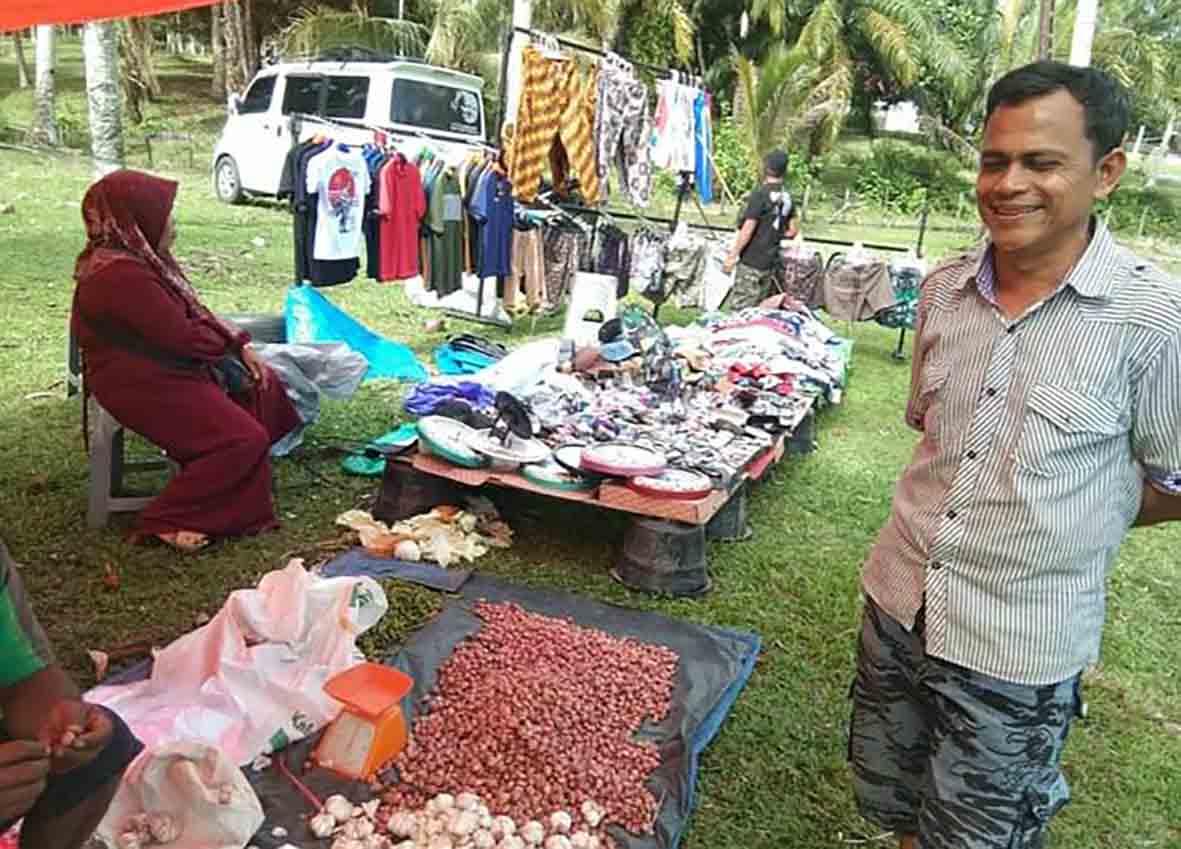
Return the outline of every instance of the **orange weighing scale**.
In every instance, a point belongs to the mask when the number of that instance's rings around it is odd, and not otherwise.
[[[400,701],[413,688],[413,679],[395,668],[366,661],[335,676],[325,684],[324,691],[344,705],[342,712],[326,729],[314,753],[314,759],[319,765],[352,779],[368,780],[383,766],[399,754],[407,742],[408,730]]]

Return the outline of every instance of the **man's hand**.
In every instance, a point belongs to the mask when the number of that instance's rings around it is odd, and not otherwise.
[[[265,389],[269,380],[269,371],[266,365],[259,357],[256,351],[247,344],[241,351],[241,360],[248,370],[256,386],[261,389]]]
[[[67,772],[87,764],[94,759],[108,743],[113,733],[113,725],[108,714],[97,706],[74,700],[61,700],[53,707],[38,736],[40,744],[50,749],[52,756],[52,772],[56,774]]]
[[[728,274],[732,273],[738,261],[738,257],[737,254],[731,253],[725,259],[722,266],[724,273]]]
[[[46,781],[50,771],[50,755],[48,747],[38,742],[19,740],[0,744],[0,823],[20,818],[30,810],[46,788]]]

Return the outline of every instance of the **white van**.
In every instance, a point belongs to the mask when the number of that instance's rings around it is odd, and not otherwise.
[[[397,133],[425,136],[446,147],[484,142],[486,129],[482,92],[483,82],[479,77],[410,60],[384,62],[322,61],[277,64],[260,70],[243,96],[231,98],[228,119],[212,156],[213,187],[218,198],[227,204],[239,201],[244,194],[276,195],[285,158],[294,142],[291,135],[292,115],[299,114],[334,119],[357,129],[332,129],[333,137],[354,145],[372,141],[374,127]],[[300,124],[301,140],[326,129],[310,120]]]

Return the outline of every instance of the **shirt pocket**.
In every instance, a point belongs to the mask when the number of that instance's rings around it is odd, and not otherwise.
[[[1040,477],[1064,476],[1095,468],[1110,459],[1108,449],[1113,441],[1127,431],[1120,408],[1096,394],[1077,387],[1056,384],[1042,383],[1034,386],[1027,399],[1021,434],[1015,456],[1017,464],[1022,470]]]

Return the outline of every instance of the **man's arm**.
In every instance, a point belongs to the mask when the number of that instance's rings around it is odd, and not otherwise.
[[[794,208],[789,216],[785,233],[785,237],[790,240],[795,239],[799,233],[799,213],[798,208]]]
[[[1142,504],[1133,526],[1141,527],[1174,521],[1181,521],[1181,495],[1164,492],[1151,483],[1145,483],[1143,487]]]
[[[727,257],[724,266],[727,273],[737,264],[742,252],[752,239],[758,224],[757,219],[746,218],[738,231],[733,249]]]

